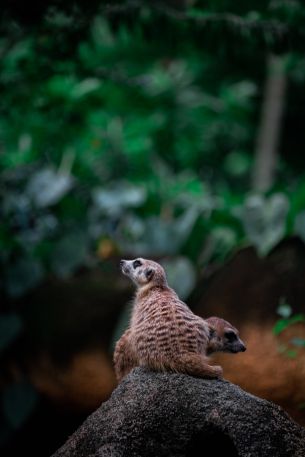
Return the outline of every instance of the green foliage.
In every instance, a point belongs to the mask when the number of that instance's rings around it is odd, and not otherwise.
[[[249,196],[245,201],[240,214],[247,237],[262,255],[267,253],[283,238],[286,231],[287,216],[289,208],[289,199],[283,194],[275,193],[267,199],[260,195]]]
[[[300,313],[292,315],[292,310],[290,306],[282,299],[278,308],[277,313],[282,317],[274,324],[273,331],[274,335],[278,336],[288,328],[292,327],[298,323],[305,323],[305,314]],[[297,357],[298,353],[296,349],[305,347],[305,338],[293,337],[290,341],[290,345],[284,344],[280,344],[279,351],[284,354],[288,357],[293,358]]]
[[[266,254],[288,233],[297,233],[304,239],[304,193],[301,183],[296,192],[289,192],[289,181],[270,190],[268,196],[252,194],[249,183],[253,161],[252,154],[261,87],[261,75],[255,70],[265,59],[258,47],[256,58],[249,61],[247,54],[254,33],[267,33],[274,42],[277,28],[288,27],[296,19],[279,8],[257,6],[256,11],[225,4],[202,9],[200,5],[180,13],[147,5],[132,5],[128,3],[107,8],[108,13],[93,17],[89,28],[77,20],[79,16],[52,9],[37,28],[15,31],[3,36],[0,46],[2,57],[0,84],[2,92],[0,125],[2,152],[0,160],[2,186],[1,190],[0,266],[4,273],[1,288],[10,296],[18,297],[37,285],[50,273],[63,277],[71,275],[81,266],[93,267],[97,260],[96,253],[101,239],[109,238],[122,254],[163,255],[183,255],[195,264],[216,259],[223,261],[236,246],[248,242],[254,245],[262,256]],[[239,65],[247,61],[248,68],[240,70],[238,65],[227,74],[223,70],[230,62],[230,56],[216,54],[199,39],[208,24],[224,24],[246,37],[240,44]],[[302,59],[295,52],[287,62],[287,69],[293,79],[300,72]],[[132,22],[127,19],[129,8],[137,12]],[[120,11],[123,19],[118,24],[113,18]],[[162,34],[155,28],[162,21]],[[209,29],[212,37],[218,27]]]
[[[273,333],[276,335],[278,335],[281,333],[290,326],[296,323],[301,322],[305,322],[305,315],[303,314],[297,314],[289,318],[286,318],[278,320],[273,329]]]
[[[296,233],[304,238],[303,196],[302,187],[290,195],[286,187],[267,196],[251,194],[249,184],[260,78],[254,77],[257,60],[249,64],[249,71],[234,70],[228,76],[216,77],[229,62],[203,48],[197,34],[217,18],[218,10],[191,9],[180,16],[164,9],[162,34],[156,33],[155,24],[163,10],[138,7],[136,18],[132,24],[123,20],[115,27],[111,15],[97,15],[86,29],[66,13],[53,10],[36,29],[3,37],[0,82],[2,93],[0,125],[3,152],[0,157],[2,183],[1,193],[0,266],[5,272],[2,287],[7,295],[18,297],[37,285],[49,272],[61,277],[71,275],[81,266],[91,267],[97,263],[96,253],[101,239],[110,239],[122,254],[163,255],[184,255],[195,263],[217,259],[223,261],[238,244],[249,242],[264,256],[288,233]],[[250,30],[264,28],[264,13],[251,11],[242,18]],[[241,31],[234,15],[242,12],[232,11],[232,15],[219,15],[220,20]],[[295,54],[287,68],[294,76],[299,61]],[[66,46],[59,52],[57,40],[64,37]],[[79,30],[78,40],[69,41],[72,31]],[[246,58],[245,51],[247,42],[241,48],[241,62]],[[175,35],[177,42],[165,38]],[[47,29],[59,34],[48,34]]]
[[[162,264],[165,269],[167,273],[167,277],[169,285],[175,290],[182,299],[186,298],[193,289],[196,281],[196,273],[193,265],[187,258],[183,257],[179,257],[177,258],[168,260],[163,262]]]

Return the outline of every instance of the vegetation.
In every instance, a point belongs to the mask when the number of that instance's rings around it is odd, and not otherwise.
[[[238,247],[249,243],[255,246],[260,255],[266,255],[285,235],[298,234],[305,242],[305,186],[299,156],[305,145],[304,131],[298,128],[302,115],[298,101],[304,99],[303,88],[305,77],[304,42],[305,8],[301,1],[234,2],[228,0],[206,4],[199,1],[192,6],[176,8],[165,3],[133,2],[112,3],[106,7],[96,5],[89,10],[80,1],[76,7],[54,1],[29,24],[20,13],[7,7],[2,19],[0,83],[2,97],[0,102],[1,172],[0,241],[1,294],[6,304],[0,316],[0,349],[4,355],[23,327],[15,301],[51,275],[68,278],[81,268],[92,268],[115,254],[169,257],[173,277],[177,276],[181,294],[187,295],[194,285],[197,269],[210,261],[222,262]],[[255,150],[263,100],[268,56],[275,53],[280,57],[288,84],[280,146],[276,159],[276,174],[265,192],[257,192],[254,185],[253,171],[256,160]],[[27,383],[7,387],[3,397],[4,435],[9,427],[19,427],[36,399]],[[16,394],[24,405],[16,411]]]

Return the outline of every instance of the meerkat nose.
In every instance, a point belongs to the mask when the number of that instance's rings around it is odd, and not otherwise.
[[[124,265],[126,261],[124,260],[120,260],[120,266],[122,267]]]
[[[245,352],[247,348],[246,347],[245,345],[242,345],[241,350],[241,352]]]

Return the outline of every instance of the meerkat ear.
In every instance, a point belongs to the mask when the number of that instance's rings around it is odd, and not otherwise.
[[[148,280],[152,279],[153,275],[154,277],[155,270],[151,268],[147,268],[145,271],[145,275],[147,279]]]

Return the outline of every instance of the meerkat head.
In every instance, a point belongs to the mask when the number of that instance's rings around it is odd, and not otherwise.
[[[228,352],[233,353],[244,352],[246,349],[246,347],[242,340],[239,337],[239,331],[228,322],[223,319],[216,317],[211,317],[205,320],[209,324],[210,330],[210,337],[208,347],[208,353],[219,352]]]
[[[136,284],[138,288],[149,285],[167,285],[166,275],[164,270],[162,266],[155,262],[151,260],[140,258],[132,260],[121,260],[120,263],[121,271],[127,276]]]

